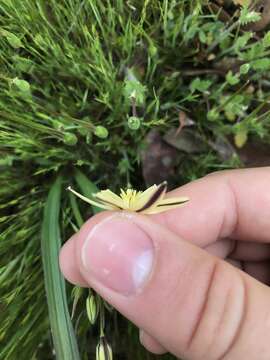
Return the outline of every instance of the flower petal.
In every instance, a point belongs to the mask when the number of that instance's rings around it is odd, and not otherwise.
[[[154,191],[150,193],[147,197],[145,196],[144,200],[145,200],[144,204],[139,208],[134,211],[140,212],[144,212],[148,209],[152,208],[152,207],[156,206],[157,203],[162,200],[166,192],[167,188],[167,182],[164,182],[159,185],[155,187]]]
[[[123,209],[123,202],[120,196],[116,195],[115,193],[110,190],[106,189],[108,190],[104,190],[97,192],[99,193],[94,194],[94,197],[98,200],[102,201],[103,203],[111,205],[117,207],[115,208]]]
[[[66,189],[68,190],[72,192],[72,193],[86,202],[92,205],[99,207],[103,209],[110,210],[115,210],[116,208],[115,206],[107,205],[97,202],[82,195],[71,188],[71,186],[70,186]]]
[[[133,211],[137,211],[143,207],[152,196],[155,192],[157,188],[157,185],[152,185],[152,186],[148,188],[148,189],[142,192],[143,191],[139,191],[135,200],[132,205],[131,210]]]

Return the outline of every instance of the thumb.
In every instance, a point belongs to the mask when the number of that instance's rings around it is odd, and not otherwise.
[[[109,213],[105,212],[88,221],[76,236],[65,245],[61,252],[60,263],[64,275],[72,281],[73,275],[69,273],[69,266],[74,270],[74,262],[82,279],[124,315],[153,338],[164,348],[179,357],[192,360],[199,359],[231,359],[269,359],[270,347],[268,339],[270,328],[270,292],[267,287],[239,270],[211,255],[199,248],[181,239],[164,227],[152,221],[149,217],[131,213]]]

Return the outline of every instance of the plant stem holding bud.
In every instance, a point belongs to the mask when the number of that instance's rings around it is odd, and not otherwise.
[[[136,103],[136,99],[135,96],[131,96],[130,98],[132,109],[132,115],[133,117],[137,117]]]

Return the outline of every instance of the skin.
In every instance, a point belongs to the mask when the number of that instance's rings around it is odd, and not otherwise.
[[[60,266],[64,275],[70,282],[84,286],[91,286],[120,312],[140,328],[140,341],[149,351],[159,354],[169,352],[186,360],[221,360],[258,359],[262,360],[270,358],[270,290],[268,286],[270,281],[270,167],[265,168],[225,171],[212,174],[174,190],[167,196],[188,196],[191,200],[181,208],[150,216],[134,214],[132,220],[142,228],[146,229],[157,249],[153,273],[141,290],[133,296],[124,296],[106,287],[92,275],[84,270],[80,254],[86,236],[95,225],[113,214],[110,212],[103,212],[89,219],[77,234],[67,241],[60,254]]]

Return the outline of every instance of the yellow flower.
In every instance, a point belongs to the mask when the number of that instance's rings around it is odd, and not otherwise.
[[[90,204],[106,210],[124,210],[147,214],[154,214],[176,208],[180,206],[189,200],[187,197],[174,197],[166,198],[167,182],[164,182],[159,185],[153,185],[143,192],[130,189],[125,190],[121,189],[119,196],[110,190],[102,190],[93,195],[94,200],[86,197],[78,193],[69,186],[68,189],[78,197]]]

